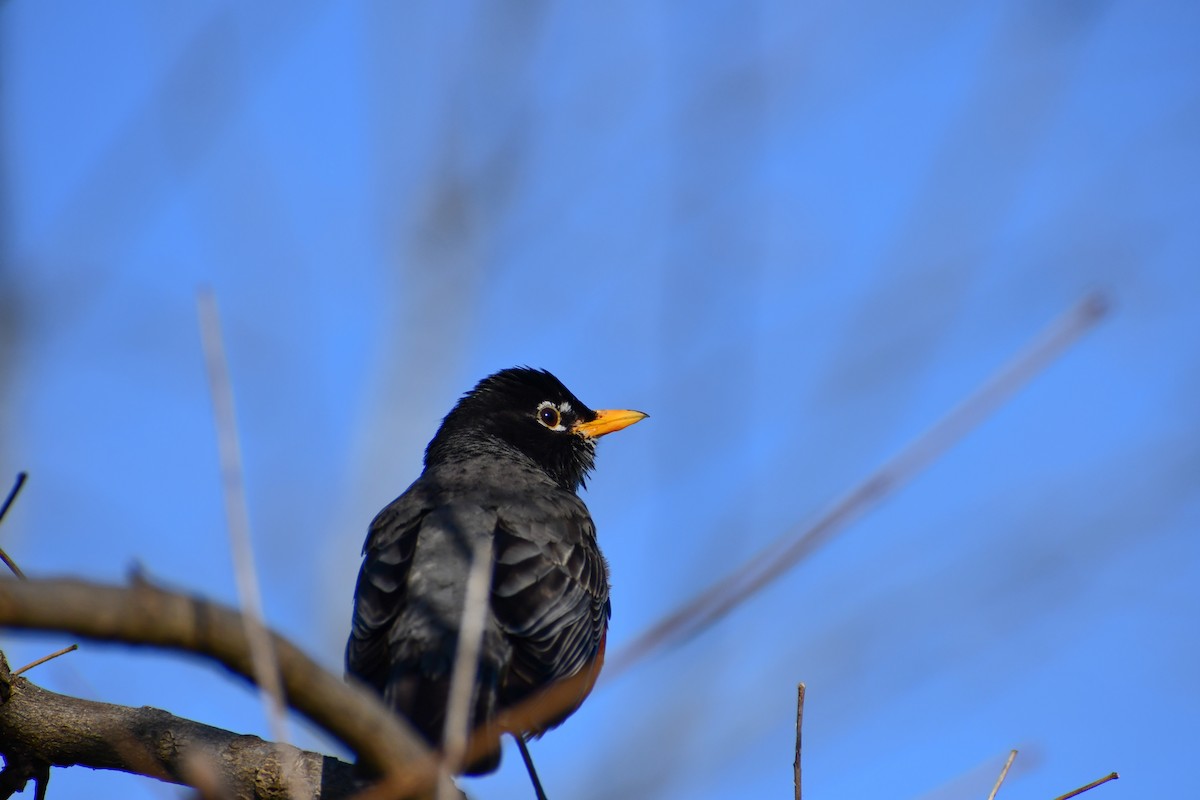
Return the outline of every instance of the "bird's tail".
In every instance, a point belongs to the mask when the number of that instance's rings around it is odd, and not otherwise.
[[[418,669],[394,669],[383,695],[388,704],[412,723],[433,748],[442,749],[451,680],[445,673],[431,676]],[[481,664],[475,686],[469,725],[468,755],[472,756],[461,769],[464,774],[479,775],[490,773],[498,768],[501,756],[500,741],[501,730],[494,724],[498,694],[497,671]]]

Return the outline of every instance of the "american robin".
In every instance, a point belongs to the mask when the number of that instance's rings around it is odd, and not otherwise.
[[[492,537],[493,565],[471,713],[471,729],[486,731],[489,752],[464,766],[467,774],[491,773],[500,763],[499,732],[491,723],[497,714],[558,681],[582,675],[578,696],[563,714],[513,734],[533,737],[561,723],[580,706],[592,686],[602,661],[610,612],[608,571],[589,512],[576,493],[593,467],[597,438],[642,420],[646,415],[632,410],[592,410],[547,371],[512,367],[484,379],[456,403],[425,450],[423,474],[371,522],[355,592],[353,625],[346,652],[347,673],[377,690],[391,707],[409,719],[433,747],[441,742],[471,559],[481,537]]]

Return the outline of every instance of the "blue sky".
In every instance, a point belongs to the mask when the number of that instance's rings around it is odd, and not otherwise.
[[[1116,769],[1123,779],[1094,796],[1178,795],[1200,740],[1200,414],[1200,54],[1200,7],[1187,3],[1106,2],[618,4],[599,10],[567,4],[16,3],[0,6],[0,128],[4,189],[0,293],[3,474],[29,470],[32,480],[2,531],[3,545],[29,573],[122,582],[135,564],[160,582],[234,603],[234,588],[195,310],[196,287],[212,286],[223,313],[267,620],[338,671],[360,548],[369,518],[418,474],[422,449],[457,396],[490,371],[518,363],[550,368],[590,406],[644,408],[653,418],[604,442],[586,498],[613,570],[613,650],[799,522],[812,517],[956,404],[1058,314],[1096,287],[1113,301],[1111,317],[930,469],[795,570],[698,638],[609,684],[533,751],[553,798],[785,796],[790,790],[795,682],[806,681],[805,778],[812,796],[936,798],[985,794],[1010,747],[1023,750],[1001,796],[1052,797]],[[242,684],[195,660],[91,644],[31,675],[45,687],[113,702],[157,706],[222,727],[266,735],[260,703]],[[176,790],[125,777],[60,769],[57,791],[100,797],[175,797]],[[473,798],[526,796],[520,760],[510,753],[500,774],[465,784]],[[18,665],[61,645],[58,637],[3,636],[0,644]],[[296,743],[329,751],[335,746],[299,724]]]

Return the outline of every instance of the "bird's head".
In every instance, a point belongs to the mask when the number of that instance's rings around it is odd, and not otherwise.
[[[502,370],[484,379],[463,396],[447,416],[426,450],[425,466],[484,453],[517,452],[531,460],[560,485],[572,492],[579,488],[594,465],[595,446],[599,437],[626,427],[646,417],[645,413],[629,410],[593,410],[584,404],[548,371],[522,367]]]

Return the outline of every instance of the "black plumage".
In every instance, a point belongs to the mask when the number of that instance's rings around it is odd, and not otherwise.
[[[591,671],[573,705],[563,715],[514,734],[534,736],[560,723],[582,703],[600,666],[610,611],[608,573],[588,510],[576,494],[593,466],[596,438],[644,418],[639,411],[592,411],[548,372],[516,367],[487,377],[457,402],[426,449],[424,471],[411,487],[378,514],[369,528],[355,594],[353,626],[346,653],[347,673],[373,687],[435,746],[440,742],[472,555],[481,537],[492,537],[493,560],[491,588],[472,707],[472,727],[484,729],[490,752],[465,767],[470,774],[489,772],[499,764],[499,730],[491,723],[498,713],[559,680]]]

